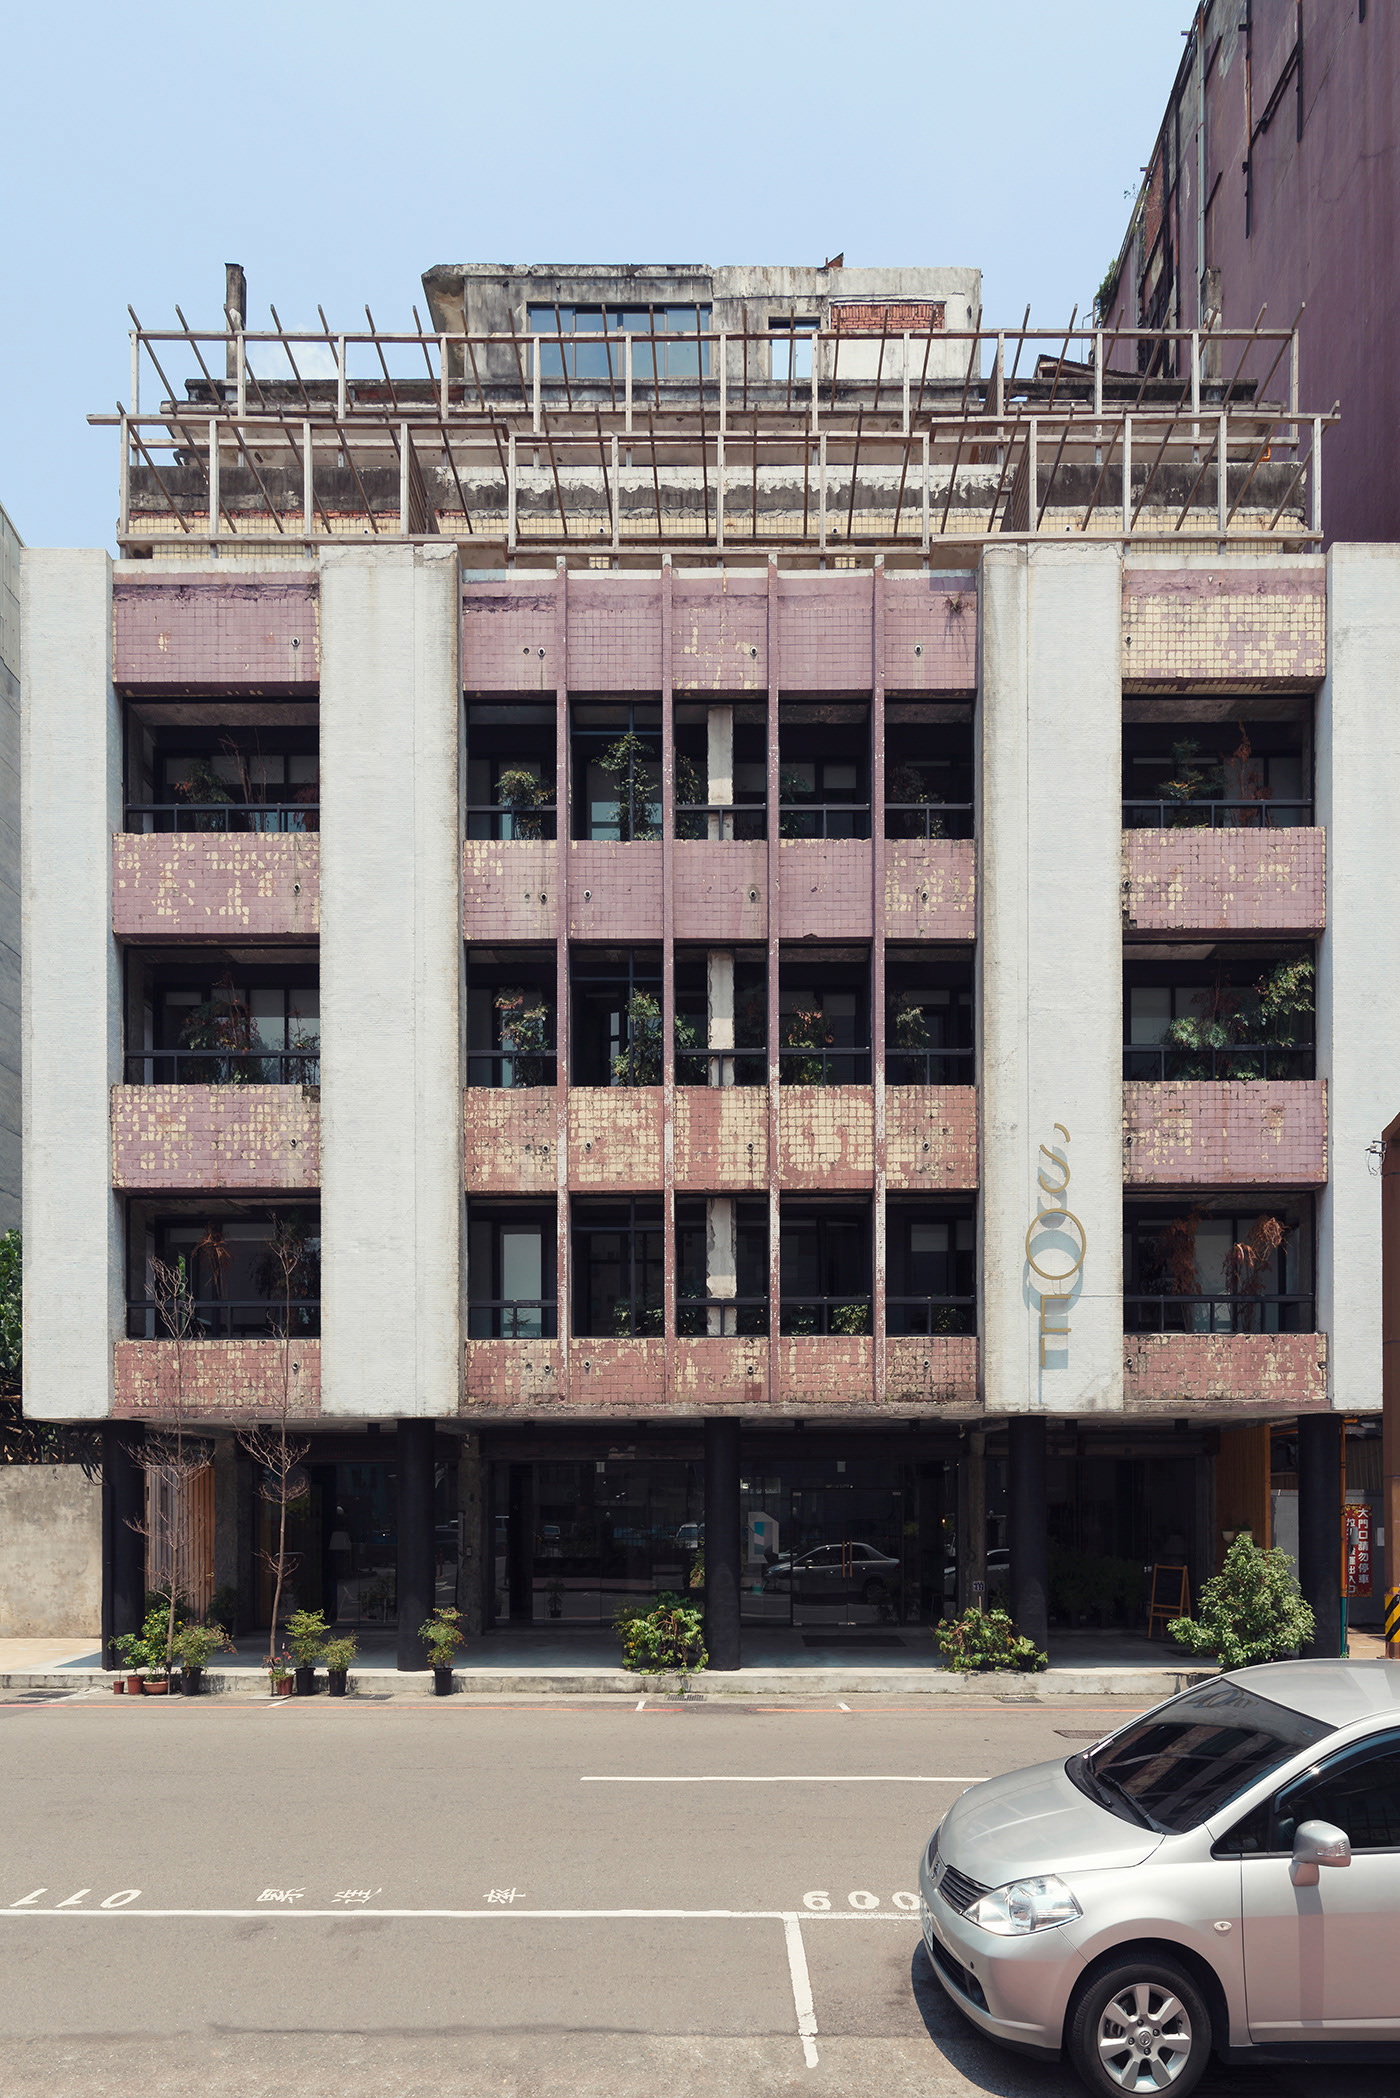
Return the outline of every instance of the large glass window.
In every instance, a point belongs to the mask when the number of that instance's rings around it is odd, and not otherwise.
[[[659,1336],[664,1330],[664,1228],[660,1200],[632,1198],[573,1201],[571,1218],[573,1332],[579,1336]]]
[[[572,1081],[577,1086],[660,1085],[662,1081],[661,1023],[662,1001],[661,951],[659,947],[614,948],[576,947],[571,952],[572,1028]]]
[[[468,1331],[471,1338],[539,1339],[556,1336],[556,1281],[557,1241],[554,1205],[472,1202],[468,1218]]]
[[[320,1215],[314,1204],[274,1209],[259,1204],[184,1202],[160,1206],[133,1201],[128,1214],[128,1337],[164,1339],[178,1331],[184,1338],[255,1337],[291,1333],[295,1338],[316,1335],[320,1329]]]
[[[469,705],[467,720],[467,836],[475,840],[530,841],[555,838],[557,825],[555,765],[555,710],[553,704],[502,704],[479,702]]]
[[[1312,1078],[1314,1070],[1314,961],[1307,947],[1236,949],[1196,949],[1194,961],[1159,961],[1145,948],[1129,949],[1124,971],[1125,1040],[1123,1070],[1124,1079],[1184,1081]]]
[[[887,1207],[887,1331],[892,1335],[970,1334],[976,1331],[976,1222],[971,1207],[892,1200]]]
[[[1209,718],[1173,721],[1171,706],[1151,700],[1129,702],[1123,737],[1123,806],[1125,827],[1271,828],[1310,824],[1313,819],[1311,765],[1311,700],[1250,697],[1198,703],[1194,711]]]
[[[869,1030],[869,958],[867,949],[816,949],[804,945],[780,949],[779,1006],[781,1082],[787,1085],[825,1086],[870,1083]]]
[[[575,702],[572,711],[574,837],[605,842],[657,841],[661,834],[661,711],[658,702]]]
[[[624,376],[625,335],[656,338],[633,343],[633,382],[709,376],[711,344],[698,338],[711,331],[711,307],[707,304],[667,304],[639,306],[531,303],[527,308],[527,332],[547,339],[540,346],[540,370],[543,380],[588,379],[621,382]]]
[[[768,1332],[768,1207],[766,1198],[676,1198],[677,1333],[686,1336],[762,1335]]]
[[[471,947],[467,950],[468,1085],[509,1088],[552,1086],[556,1083],[555,1029],[556,970],[554,949],[543,947]]]
[[[889,947],[886,952],[886,1083],[893,1085],[970,1085],[974,1078],[973,1047],[973,993],[971,957],[960,954],[940,954],[938,949]]]
[[[1136,1204],[1125,1209],[1125,1330],[1236,1333],[1304,1332],[1314,1330],[1311,1206],[1295,1200],[1262,1212]]]
[[[786,1335],[861,1335],[871,1333],[870,1206],[848,1202],[792,1201],[784,1197],[780,1209],[781,1332]]]
[[[286,706],[284,712],[310,713],[311,721],[289,728],[218,725],[219,713],[239,712],[211,704],[205,711],[216,718],[209,726],[164,725],[170,710],[150,701],[131,704],[128,717],[126,828],[146,832],[315,832],[319,826],[319,755],[313,708]]]
[[[314,963],[285,966],[265,964],[256,971],[196,962],[172,965],[132,955],[129,1008],[133,1032],[139,1012],[140,1041],[130,1041],[124,1069],[127,1083],[220,1085],[319,1084],[320,1074],[319,972]]]

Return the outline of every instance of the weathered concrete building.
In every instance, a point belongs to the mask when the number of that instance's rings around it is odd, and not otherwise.
[[[1193,386],[1113,370],[1096,335],[1051,343],[982,327],[975,271],[851,272],[434,269],[428,326],[401,337],[254,333],[233,282],[226,332],[132,338],[157,403],[122,410],[119,552],[26,555],[26,956],[64,954],[63,973],[27,967],[26,1408],[38,1417],[111,1422],[113,1525],[132,1483],[122,1446],[176,1406],[221,1436],[208,1573],[258,1621],[261,1504],[231,1434],[286,1407],[309,1439],[297,1590],[343,1622],[399,1617],[405,1666],[435,1586],[485,1625],[606,1623],[618,1598],[703,1579],[715,1658],[732,1666],[743,1625],[904,1624],[1003,1583],[1028,1629],[1090,1611],[1140,1622],[1144,1564],[1197,1586],[1237,1530],[1297,1540],[1326,1641],[1336,1639],[1341,1420],[1380,1407],[1379,1186],[1366,1150],[1389,1115],[1386,1001],[1400,925],[1383,830],[1395,798],[1400,552],[1318,545],[1322,418],[1297,401],[1287,432],[1187,344]],[[177,1347],[153,1277],[183,1258],[199,1334]]]

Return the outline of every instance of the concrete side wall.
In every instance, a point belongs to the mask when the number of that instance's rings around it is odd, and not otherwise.
[[[1329,1081],[1331,1178],[1319,1201],[1318,1324],[1329,1335],[1331,1403],[1347,1411],[1379,1408],[1381,1401],[1381,1287],[1380,1182],[1367,1150],[1400,1109],[1400,1081],[1395,1062],[1394,988],[1400,981],[1400,871],[1394,849],[1395,810],[1400,804],[1400,745],[1394,727],[1400,713],[1400,546],[1337,545],[1329,555],[1328,673],[1317,708],[1316,812],[1328,831],[1329,877],[1328,926],[1319,948],[1317,1012],[1318,1074]]]
[[[0,1638],[96,1637],[101,1621],[102,1537],[101,1485],[75,1465],[11,1465],[0,1468]]]
[[[458,568],[454,549],[331,549],[322,556],[322,856],[325,873],[321,945],[324,1386],[327,1410],[343,1416],[443,1416],[458,1411],[462,1373],[461,1320],[463,1239],[461,824]]]
[[[17,676],[0,662],[0,1233],[20,1225],[22,1100],[21,1095],[21,1034],[20,685]]]
[[[27,1160],[24,1197],[24,1403],[31,1417],[91,1419],[112,1410],[112,1345],[125,1319],[120,1206],[113,1192],[110,1156],[110,1088],[120,1077],[120,970],[112,929],[111,838],[121,821],[120,720],[111,677],[111,568],[106,554],[87,551],[30,551],[22,562],[25,681],[22,706],[24,1089]]]
[[[979,766],[981,939],[977,972],[981,1045],[981,1249],[984,1391],[988,1411],[1090,1412],[1122,1405],[1121,931],[1118,890],[1121,843],[1120,561],[1113,550],[990,552],[983,561]],[[1038,1216],[1068,1209],[1079,1225],[1054,1216],[1031,1241],[1032,1256],[1051,1274],[1074,1274],[1061,1293],[1028,1267],[1027,1234]],[[1041,1344],[1042,1320],[1070,1336]]]

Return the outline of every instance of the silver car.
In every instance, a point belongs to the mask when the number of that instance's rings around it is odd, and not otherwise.
[[[1127,1724],[1086,1752],[986,1781],[961,1796],[929,1840],[919,1871],[922,1930],[933,1968],[957,2008],[983,2033],[1025,2054],[1053,2060],[1064,2050],[1093,2093],[1192,2091],[1213,2052],[1227,2062],[1400,2059],[1400,1662],[1303,1661],[1257,1667],[1210,1679]]]

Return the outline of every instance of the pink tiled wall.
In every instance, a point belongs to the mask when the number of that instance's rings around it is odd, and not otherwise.
[[[320,1112],[318,1095],[301,1086],[122,1085],[112,1088],[113,1186],[121,1190],[315,1189],[320,1179]]]
[[[318,589],[314,575],[266,575],[130,578],[122,575],[114,583],[114,659],[116,684],[134,690],[181,688],[188,690],[284,693],[305,687],[314,693],[319,678]]]
[[[660,1406],[663,1399],[665,1343],[659,1338],[619,1339],[588,1337],[570,1343],[570,1405],[600,1412],[629,1411]]]
[[[462,669],[464,687],[469,691],[553,694],[563,680],[563,665],[556,660],[554,585],[537,579],[514,581],[493,578],[490,582],[471,582],[464,586]]]
[[[562,1358],[558,1341],[468,1340],[465,1352],[465,1412],[486,1408],[496,1410],[548,1408],[557,1410],[561,1406]]]
[[[888,1087],[886,1091],[886,1171],[889,1190],[934,1193],[946,1189],[973,1189],[978,1183],[977,1089],[970,1086]]]
[[[1327,1101],[1325,1081],[1258,1081],[1244,1082],[1128,1082],[1123,1086],[1124,1178],[1127,1185],[1216,1186],[1273,1184],[1297,1187],[1322,1185],[1327,1180]]]
[[[790,692],[817,691],[869,692],[873,684],[873,577],[866,572],[809,576],[782,574],[778,584],[781,689]]]
[[[627,1087],[571,1088],[568,1098],[569,1186],[587,1190],[654,1192],[661,1184],[662,1093],[660,1087]]]
[[[873,1092],[866,1086],[805,1087],[784,1085],[779,1096],[779,1126],[781,1185],[785,1189],[869,1188],[873,1179]]]
[[[1202,1402],[1267,1413],[1325,1409],[1327,1398],[1327,1342],[1325,1334],[1263,1335],[1159,1334],[1125,1336],[1125,1405],[1147,1407],[1158,1414]]]
[[[767,580],[765,575],[726,575],[702,582],[675,580],[673,604],[673,684],[677,690],[711,693],[766,692],[768,675],[767,644]]]
[[[925,1337],[900,1336],[888,1339],[886,1353],[886,1404],[893,1409],[902,1410],[929,1407],[966,1411],[979,1409],[978,1341],[975,1335],[945,1335]]]
[[[885,865],[885,929],[887,938],[905,940],[973,940],[976,935],[975,888],[976,848],[974,840],[939,839],[888,842]]]
[[[674,1123],[675,1177],[678,1188],[719,1193],[754,1191],[767,1187],[768,1094],[765,1087],[716,1088],[685,1086],[676,1089]]]
[[[1320,684],[1325,672],[1325,572],[1321,563],[1295,558],[1287,567],[1210,569],[1125,567],[1123,583],[1122,676],[1125,685],[1169,690],[1189,686],[1302,689]]]
[[[120,939],[280,940],[315,939],[319,936],[319,839],[316,835],[152,834],[116,833],[113,842],[113,930]]]
[[[868,1337],[783,1337],[778,1344],[781,1410],[799,1412],[812,1405],[868,1407],[872,1400],[873,1340]]]
[[[660,843],[636,842],[617,844],[584,840],[569,844],[569,937],[581,940],[630,942],[659,941],[662,935],[662,848]]]
[[[468,1194],[518,1194],[555,1196],[557,1184],[556,1132],[557,1094],[555,1087],[519,1089],[469,1087],[464,1094],[465,1184]]]
[[[1123,909],[1126,926],[1140,932],[1220,931],[1318,932],[1325,926],[1325,832],[1322,828],[1289,827],[1275,829],[1221,830],[1172,828],[1125,831],[1123,842]]]
[[[674,847],[674,931],[677,938],[717,943],[767,939],[767,848],[763,842],[725,842],[677,841]]]
[[[926,575],[889,575],[885,588],[885,681],[888,692],[974,692],[976,685],[977,598],[973,576],[931,573]]]
[[[623,690],[658,690],[661,682],[661,589],[659,577],[574,573],[568,581],[568,683],[571,691],[610,693]]]
[[[274,1338],[190,1342],[181,1349],[178,1394],[185,1417],[202,1421],[245,1423],[261,1419],[281,1406],[284,1387],[284,1345]],[[170,1419],[177,1401],[177,1350],[169,1340],[116,1342],[114,1367],[114,1416],[129,1419]],[[316,1339],[294,1339],[290,1347],[290,1415],[295,1419],[313,1418],[321,1413],[320,1341]]]
[[[674,1386],[677,1405],[700,1413],[729,1410],[746,1411],[768,1406],[770,1399],[768,1384],[769,1345],[766,1338],[678,1337],[674,1355]]]
[[[780,939],[869,940],[872,933],[872,879],[870,842],[856,840],[784,840],[780,846]]]
[[[463,848],[463,913],[465,938],[484,943],[498,941],[553,941],[557,935],[558,847],[553,841],[490,842],[467,840]]]

